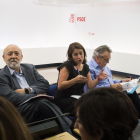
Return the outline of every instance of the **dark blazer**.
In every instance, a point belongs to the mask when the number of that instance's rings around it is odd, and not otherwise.
[[[19,105],[31,97],[38,95],[36,94],[47,93],[48,89],[49,89],[49,85],[48,81],[43,78],[37,71],[33,65],[29,64],[20,64],[20,66],[27,82],[30,87],[34,89],[35,92],[34,93],[26,94],[21,94],[14,91],[17,89],[21,89],[21,88],[15,76],[13,75],[11,75],[9,70],[7,66],[6,66],[1,70],[0,71],[0,96],[1,96],[7,99],[17,108],[21,115],[24,119],[26,123],[29,123],[52,117],[61,115],[62,113],[60,109],[46,98],[42,97],[37,98],[34,100],[27,102],[24,104],[20,106]],[[71,124],[71,121],[66,117],[60,117],[56,119],[56,122],[60,125],[58,125],[60,129],[58,130],[61,132],[67,131],[69,128]]]
[[[17,89],[21,89],[21,88],[15,76],[14,78],[14,75],[11,75],[9,70],[7,66],[6,66],[1,70],[0,71],[0,96],[1,96],[7,99],[16,107],[17,107],[26,100],[30,98],[31,97],[36,96],[38,94],[43,93],[47,93],[47,92],[49,88],[49,84],[47,80],[42,76],[40,75],[32,64],[20,64],[20,66],[22,70],[26,80],[29,85],[33,90],[34,88],[35,93],[27,94],[20,94],[14,91]]]

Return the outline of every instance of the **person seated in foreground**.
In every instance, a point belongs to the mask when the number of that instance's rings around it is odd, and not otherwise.
[[[58,83],[57,88],[54,95],[54,103],[59,106],[63,113],[64,112],[68,112],[72,114],[70,115],[75,115],[74,112],[74,104],[77,100],[77,99],[70,96],[74,95],[82,95],[84,85],[87,83],[88,88],[93,88],[98,84],[101,79],[106,79],[108,75],[101,70],[100,71],[97,78],[93,80],[92,79],[90,74],[88,65],[86,63],[86,52],[84,48],[80,43],[76,42],[75,42],[71,44],[70,43],[67,53],[68,60],[58,67],[59,73]]]
[[[122,90],[122,85],[119,83],[123,82],[127,82],[131,81],[131,78],[126,78],[122,80],[113,80],[112,72],[111,71],[109,67],[108,69],[107,62],[108,64],[111,58],[111,54],[112,50],[106,45],[103,45],[98,47],[94,50],[92,58],[87,62],[88,66],[89,66],[90,72],[92,79],[93,80],[97,78],[97,76],[102,69],[104,69],[103,73],[104,72],[108,74],[108,77],[106,79],[100,80],[100,83],[99,81],[95,88],[104,87],[109,87],[122,91],[123,89]],[[134,94],[128,94],[129,97],[132,101],[138,112],[139,116],[140,119],[140,100],[136,92],[132,93]],[[88,87],[86,84],[84,87],[84,92],[87,92],[89,88]]]
[[[96,89],[90,90],[82,96],[80,98],[77,102],[76,105],[77,119],[75,124],[75,128],[79,129],[82,140],[131,140],[132,138],[132,131],[134,130],[138,123],[138,114],[133,104],[127,95],[115,89],[111,88],[100,88]]]
[[[29,131],[22,118],[16,109],[9,101],[2,97],[0,97],[0,140],[33,140],[33,139]]]
[[[57,106],[49,101],[46,97],[39,95],[46,95],[48,91],[49,87],[49,83],[48,82],[44,77],[40,75],[32,64],[26,64],[20,63],[23,57],[21,49],[16,45],[12,44],[7,46],[4,50],[3,54],[3,58],[7,65],[0,71],[0,95],[8,100],[17,108],[20,113],[24,118],[27,124],[28,123],[29,123],[61,115],[62,113],[58,106]],[[71,121],[66,117],[60,117],[56,119],[57,124],[58,123],[60,133],[68,130],[71,124]],[[31,97],[32,97],[37,97],[33,99],[32,100],[28,101]]]

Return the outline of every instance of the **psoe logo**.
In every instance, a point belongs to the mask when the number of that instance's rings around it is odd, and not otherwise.
[[[86,22],[85,18],[86,20],[86,17],[77,17],[77,23],[78,21],[81,22]]]
[[[75,15],[73,14],[71,14],[69,20],[69,22],[74,23],[75,17]]]
[[[70,23],[75,23],[76,25],[76,22],[86,22],[86,17],[78,17],[74,14],[71,14],[69,20]]]
[[[95,35],[95,33],[93,33],[89,32],[89,37],[91,35]]]

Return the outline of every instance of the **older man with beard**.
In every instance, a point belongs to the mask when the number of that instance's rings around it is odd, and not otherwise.
[[[0,96],[1,96],[7,99],[19,110],[20,114],[24,117],[26,122],[28,123],[52,117],[59,115],[63,114],[62,113],[59,108],[48,100],[47,98],[39,96],[41,94],[45,94],[47,93],[49,88],[49,84],[47,80],[42,76],[40,75],[32,64],[20,64],[21,61],[23,57],[21,49],[16,45],[12,44],[7,46],[4,50],[3,54],[3,58],[7,65],[0,71]],[[67,118],[66,117],[62,118],[61,117],[57,119],[56,120],[60,127],[60,132],[66,131],[69,127],[71,123],[71,121]],[[28,101],[26,101],[32,97],[39,97]]]

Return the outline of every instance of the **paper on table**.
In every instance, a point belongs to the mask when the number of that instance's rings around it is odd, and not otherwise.
[[[57,135],[44,139],[45,140],[79,140],[77,139],[73,136],[67,132],[63,132],[63,133]]]
[[[78,99],[82,96],[78,95],[72,95],[70,96],[76,99]]]
[[[122,85],[123,89],[127,91],[127,92],[131,92],[133,89],[133,88],[137,86],[137,81],[138,83],[139,79],[134,79],[128,82],[119,83]]]

